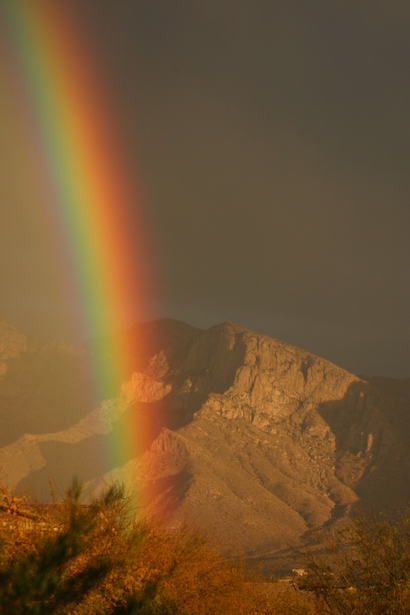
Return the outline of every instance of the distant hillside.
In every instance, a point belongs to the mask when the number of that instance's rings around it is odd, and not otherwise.
[[[332,523],[358,505],[377,510],[402,505],[410,495],[410,381],[357,377],[321,358],[283,342],[225,323],[204,331],[170,319],[137,326],[122,335],[137,336],[145,350],[130,377],[112,400],[100,400],[95,409],[87,392],[86,351],[55,343],[30,340],[5,323],[0,323],[0,464],[5,481],[27,488],[31,484],[37,493],[48,494],[48,477],[58,484],[68,484],[74,472],[87,481],[90,492],[98,492],[104,482],[116,479],[148,486],[153,499],[147,511],[155,510],[173,526],[188,518],[206,527],[227,546],[260,559],[297,544],[307,529]],[[121,467],[104,467],[101,455],[108,434],[127,422],[128,413],[139,413],[139,423],[151,426],[144,453]]]

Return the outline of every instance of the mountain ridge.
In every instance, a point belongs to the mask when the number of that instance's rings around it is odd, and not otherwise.
[[[101,400],[96,408],[87,406],[83,366],[88,351],[25,342],[20,333],[0,326],[0,359],[7,367],[0,374],[0,411],[4,427],[8,401],[17,411],[20,421],[3,436],[0,461],[6,480],[23,488],[32,484],[37,492],[46,490],[48,477],[67,484],[75,470],[86,481],[89,493],[97,494],[104,484],[116,479],[139,486],[152,497],[145,510],[157,514],[173,527],[188,519],[203,526],[229,547],[259,558],[297,545],[308,530],[337,522],[357,506],[377,510],[401,505],[409,498],[410,458],[410,380],[359,377],[302,349],[227,322],[203,330],[169,319],[138,325],[120,335],[139,338],[143,350],[127,380],[112,400]],[[149,424],[146,446],[138,458],[131,458],[121,467],[104,468],[97,457],[107,438],[125,426],[131,413],[137,413],[140,425]],[[29,416],[24,420],[28,399],[38,415],[41,400],[46,403],[48,394],[55,407],[38,426],[37,433],[27,433],[36,422]],[[38,367],[41,358],[46,369],[52,364],[57,380],[47,384]],[[71,404],[82,399],[77,411],[60,418],[60,407],[67,408],[67,394]],[[37,378],[30,371],[30,361],[37,366]],[[60,430],[44,431],[60,421]]]

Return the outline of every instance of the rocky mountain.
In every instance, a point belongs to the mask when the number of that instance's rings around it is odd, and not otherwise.
[[[91,493],[96,493],[108,482],[119,479],[131,485],[138,483],[150,497],[146,510],[158,514],[173,527],[187,519],[203,526],[226,547],[259,560],[298,545],[302,536],[310,529],[333,523],[359,505],[376,511],[402,505],[410,498],[410,380],[358,377],[306,351],[226,322],[204,331],[169,319],[136,326],[122,335],[135,336],[143,350],[132,373],[113,398],[93,405],[87,390],[87,350],[29,339],[4,322],[0,324],[0,462],[4,481],[26,488],[30,485],[46,498],[49,478],[58,484],[69,484],[74,473],[82,477]],[[137,425],[147,425],[140,455],[119,466],[112,458],[108,466],[100,459],[108,438],[126,426],[131,414],[138,417]]]

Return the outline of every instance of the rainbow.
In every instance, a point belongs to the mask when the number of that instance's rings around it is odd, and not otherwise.
[[[45,201],[58,242],[65,254],[66,275],[79,307],[82,331],[88,339],[101,336],[102,332],[115,332],[140,318],[139,306],[149,291],[145,279],[149,278],[139,263],[146,261],[147,247],[142,231],[134,232],[137,227],[135,214],[138,203],[134,182],[130,180],[113,123],[114,111],[104,90],[91,54],[69,8],[71,4],[53,0],[11,0],[2,3],[0,9],[2,27],[0,49],[7,66],[7,85],[14,89],[20,115],[24,124],[32,162],[41,181]],[[134,359],[139,350],[134,337],[127,341],[127,336],[111,336],[103,352],[95,353],[92,368],[94,384],[98,399],[106,398],[115,383],[122,382],[130,376]],[[143,444],[137,418],[127,426],[116,442],[111,442],[106,455],[125,460],[137,455]]]

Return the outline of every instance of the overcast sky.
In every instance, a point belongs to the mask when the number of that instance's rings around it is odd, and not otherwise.
[[[119,136],[143,193],[142,214],[153,247],[152,273],[157,285],[157,300],[146,308],[148,318],[173,317],[204,328],[227,320],[297,345],[355,372],[409,378],[410,250],[410,5],[409,1],[239,0],[83,0],[68,4],[86,34],[109,91],[114,94]],[[41,336],[63,337],[64,305],[48,281],[56,276],[47,220],[34,205],[37,196],[26,197],[29,180],[18,175],[25,148],[17,143],[14,148],[2,148],[0,243],[0,314],[26,332]],[[7,103],[3,100],[3,133]]]

